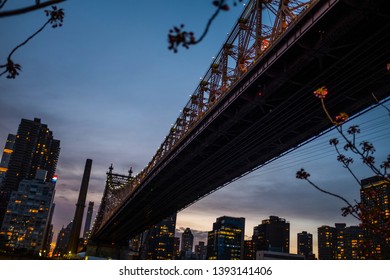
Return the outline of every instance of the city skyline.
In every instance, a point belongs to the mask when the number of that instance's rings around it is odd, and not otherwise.
[[[94,161],[87,200],[95,202],[94,213],[98,210],[108,168],[112,162],[116,172],[126,174],[131,166],[136,174],[147,164],[168,132],[170,127],[194,90],[197,84],[233,26],[242,10],[238,7],[220,15],[201,44],[175,54],[168,51],[167,35],[169,28],[182,22],[199,34],[213,10],[210,0],[190,5],[190,9],[180,1],[145,3],[126,3],[120,8],[103,4],[73,3],[69,2],[59,5],[65,9],[64,26],[56,30],[48,29],[24,47],[15,53],[15,61],[22,64],[23,70],[15,80],[8,80],[2,77],[0,81],[0,145],[4,145],[8,133],[15,133],[21,118],[40,118],[51,127],[56,138],[61,140],[61,153],[57,170],[59,177],[55,201],[56,207],[53,219],[56,237],[63,224],[67,225],[73,217],[85,160],[91,157]],[[296,232],[307,231],[316,236],[316,228],[324,224],[344,222],[351,226],[358,223],[350,217],[342,218],[340,209],[343,203],[316,191],[304,182],[295,179],[295,172],[303,166],[318,183],[331,190],[339,192],[352,201],[359,198],[359,188],[350,176],[336,161],[336,154],[329,145],[330,135],[326,135],[255,172],[238,180],[179,213],[177,219],[177,228],[189,227],[201,233],[208,231],[216,217],[227,215],[246,218],[246,235],[251,236],[254,226],[271,215],[286,218],[291,224],[291,247],[296,246]],[[30,14],[4,19],[0,31],[7,39],[0,53],[0,58],[4,59],[11,50],[45,20],[43,11],[38,11]],[[378,163],[384,160],[389,152],[385,144],[389,139],[389,118],[385,108],[380,107],[362,117],[362,139],[373,141],[377,149]],[[356,161],[361,179],[372,175],[368,170],[361,170]],[[150,12],[146,18],[140,11]]]

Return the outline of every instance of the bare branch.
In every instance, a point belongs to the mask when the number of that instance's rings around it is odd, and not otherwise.
[[[359,185],[360,185],[360,181],[349,166],[349,164],[353,162],[351,158],[349,158],[343,157],[345,156],[341,154],[337,146],[338,145],[334,145],[336,151],[339,156],[338,157],[338,161],[340,161],[343,165],[350,173]]]
[[[63,2],[67,1],[65,0],[51,0],[49,1],[37,4],[30,6],[25,7],[18,9],[1,12],[0,13],[0,18],[3,17],[13,16],[22,14],[34,11],[48,6],[57,4]],[[4,5],[6,1],[5,1],[1,4],[0,9],[4,6]]]
[[[18,49],[26,44],[33,38],[38,34],[49,24],[54,28],[62,26],[62,23],[64,18],[64,14],[63,9],[59,9],[58,10],[56,6],[52,6],[52,10],[45,10],[46,16],[49,16],[48,20],[43,24],[43,26],[30,36],[24,41],[13,49],[8,56],[6,64],[0,66],[0,68],[6,68],[6,70],[1,73],[0,72],[0,76],[5,75],[3,74],[8,73],[7,78],[11,79],[15,79],[21,69],[21,65],[16,63],[12,60],[12,56]]]
[[[184,48],[188,48],[190,45],[194,45],[200,43],[204,39],[207,34],[212,23],[215,19],[221,10],[224,11],[229,11],[229,6],[226,2],[226,0],[217,0],[213,1],[213,5],[217,7],[215,11],[208,21],[201,36],[196,40],[193,32],[188,32],[182,30],[184,26],[183,24],[179,27],[175,27],[169,31],[168,38],[169,45],[168,49],[172,50],[177,53],[178,48],[181,44]],[[237,2],[241,2],[243,0],[237,0],[237,1],[233,1],[233,5],[236,6]]]
[[[0,2],[0,10],[3,8],[7,1],[8,0],[4,0],[1,4]]]

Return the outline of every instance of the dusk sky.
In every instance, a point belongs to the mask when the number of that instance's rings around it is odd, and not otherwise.
[[[3,149],[8,133],[16,134],[21,118],[31,119],[39,118],[52,130],[55,138],[61,140],[61,149],[57,172],[59,179],[57,183],[55,200],[56,206],[53,221],[56,237],[61,226],[66,226],[73,218],[84,167],[86,159],[91,158],[93,162],[87,201],[95,201],[95,214],[98,209],[105,183],[107,169],[113,163],[114,171],[125,175],[131,166],[135,174],[143,169],[151,159],[169,131],[171,124],[175,121],[212,61],[212,57],[217,54],[244,8],[242,4],[218,15],[205,40],[187,50],[182,48],[176,54],[168,50],[167,34],[171,27],[184,23],[188,29],[199,35],[214,10],[211,0],[193,1],[188,0],[150,1],[78,1],[70,0],[58,6],[65,10],[64,24],[61,28],[53,29],[49,27],[13,55],[14,62],[22,64],[22,73],[13,81],[0,76],[0,147]],[[207,234],[216,218],[225,215],[246,218],[246,236],[252,236],[253,228],[271,215],[279,216],[290,222],[290,252],[296,253],[296,233],[304,230],[313,233],[315,248],[317,244],[317,228],[322,225],[333,225],[337,222],[344,222],[348,225],[355,225],[359,222],[350,217],[342,217],[340,208],[344,206],[343,202],[313,189],[308,183],[295,178],[296,171],[303,167],[311,174],[311,179],[327,190],[343,195],[350,201],[359,200],[359,187],[350,174],[337,162],[335,149],[329,145],[329,139],[338,136],[333,131],[238,180],[178,213],[177,229],[191,227],[198,240],[206,241]],[[44,10],[1,19],[0,32],[0,64],[4,64],[10,51],[34,32],[46,21]],[[360,140],[372,141],[377,149],[375,154],[378,165],[389,155],[390,117],[386,108],[380,106],[346,124],[359,124],[362,132]],[[359,159],[355,158],[354,167],[360,179],[374,175],[368,169],[361,165]],[[12,0],[4,6],[12,9]],[[32,0],[15,2],[33,4]],[[384,104],[390,108],[390,100]]]

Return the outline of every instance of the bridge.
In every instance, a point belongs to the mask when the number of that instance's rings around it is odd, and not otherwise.
[[[92,243],[98,246],[119,246],[171,214],[187,207],[191,204],[321,133],[332,126],[313,91],[325,85],[329,92],[325,102],[331,116],[344,112],[351,116],[390,96],[390,2],[386,0],[320,0],[304,1],[282,0],[254,0],[249,2],[226,41],[192,95],[149,164],[136,176],[128,176],[119,185],[108,182],[91,238]]]

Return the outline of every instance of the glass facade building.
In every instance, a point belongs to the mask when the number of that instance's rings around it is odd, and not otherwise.
[[[213,230],[208,233],[207,254],[207,259],[212,260],[238,260],[243,259],[244,249],[244,240],[245,222],[245,218],[237,218],[233,217],[223,216],[224,217],[219,217],[213,225]]]

